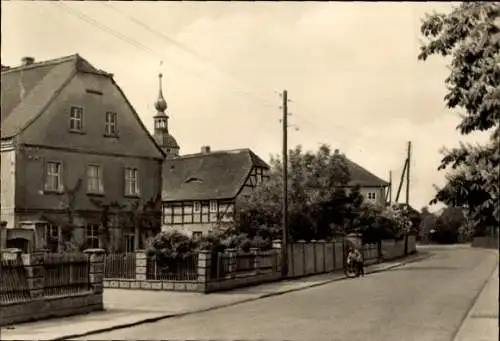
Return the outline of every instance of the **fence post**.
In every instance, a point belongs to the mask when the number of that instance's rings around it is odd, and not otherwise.
[[[250,252],[254,255],[254,258],[253,267],[255,271],[255,274],[259,274],[260,270],[260,261],[259,257],[260,249],[258,248],[250,248]]]
[[[322,272],[326,272],[326,241],[322,239],[323,240],[319,240],[320,246],[321,244],[322,252],[322,261],[323,259],[322,265],[323,269]]]
[[[198,254],[197,274],[198,282],[198,291],[204,292],[208,292],[208,282],[210,281],[210,277],[212,262],[212,252],[208,250],[201,250]]]
[[[288,259],[286,260],[282,260],[282,254],[281,250],[282,246],[282,241],[279,239],[275,239],[277,240],[273,240],[272,245],[273,250],[277,253],[275,257],[276,261],[276,268],[272,270],[274,271],[279,271],[282,267],[282,263],[280,262],[287,261],[288,263]],[[290,274],[290,262],[288,265],[288,271]],[[290,254],[290,249],[289,249],[287,253],[289,256]],[[289,257],[290,260],[290,255]]]
[[[233,248],[228,248],[230,249],[226,249],[226,253],[228,254],[229,258],[228,265],[228,269],[230,277],[232,278],[236,277],[236,269],[237,263],[236,265],[237,250]]]
[[[45,279],[44,258],[46,251],[44,250],[37,250],[29,254],[22,254],[22,261],[26,271],[27,278],[30,295],[32,300],[39,299],[43,299],[44,293],[44,283]]]
[[[135,252],[136,256],[135,263],[135,279],[141,281],[142,281],[146,280],[147,268],[147,255],[145,251],[143,250],[136,250]]]
[[[317,245],[317,240],[313,239],[309,241],[312,245],[313,251],[313,259],[314,269],[313,273],[315,274],[319,272],[317,266],[317,249],[318,243]]]
[[[88,249],[83,252],[88,255],[89,261],[89,276],[91,289],[94,293],[98,294],[102,294],[103,290],[104,270],[104,265],[105,249]]]

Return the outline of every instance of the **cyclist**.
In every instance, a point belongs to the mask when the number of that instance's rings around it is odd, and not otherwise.
[[[362,254],[359,249],[355,248],[354,251],[355,263],[357,271],[357,275],[360,276],[360,275],[364,277],[364,269],[363,258]]]
[[[349,247],[348,251],[347,260],[347,264],[349,265],[353,264],[355,269],[356,269],[356,277],[359,277],[360,275],[364,276],[363,260],[362,257],[361,253],[357,248]]]

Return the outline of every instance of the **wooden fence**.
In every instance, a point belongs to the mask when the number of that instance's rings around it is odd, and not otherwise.
[[[65,316],[99,310],[103,309],[102,289],[103,261],[103,250],[88,250],[84,253],[51,253],[40,251],[22,255],[20,250],[0,253],[0,326],[15,323],[41,319],[56,316]]]
[[[104,286],[109,288],[187,291],[197,291],[206,292],[230,289],[238,286],[264,282],[281,278],[281,254],[280,245],[276,241],[274,250],[266,251],[252,249],[248,252],[239,252],[233,248],[221,253],[212,253],[208,251],[202,251],[175,262],[163,262],[158,258],[149,256],[143,251],[137,251],[135,256],[107,255],[105,277]],[[329,242],[322,241],[312,242],[296,242],[288,245],[288,277],[297,277],[343,270],[346,250],[344,240]],[[403,256],[404,252],[404,242],[386,241],[379,250],[377,245],[363,245],[364,262],[368,265],[381,261],[380,250],[385,259]],[[414,249],[414,240],[408,244],[410,254]],[[112,270],[112,264],[124,260]]]

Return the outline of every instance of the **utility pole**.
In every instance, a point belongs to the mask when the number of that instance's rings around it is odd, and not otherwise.
[[[411,141],[408,142],[407,158],[407,162],[406,183],[406,208],[407,212],[409,212],[409,208],[410,188],[410,174],[411,154]],[[408,227],[405,232],[405,236],[404,253],[406,256],[408,253],[408,234],[409,232]]]
[[[409,207],[410,189],[410,174],[411,154],[411,141],[408,142],[407,158],[408,162],[407,164],[406,181],[406,203],[407,207]]]
[[[408,159],[405,159],[404,167],[402,172],[400,181],[396,195],[395,202],[396,203],[398,203],[400,194],[401,191],[404,178],[405,173],[406,174],[408,163]]]
[[[283,145],[282,156],[283,178],[283,191],[282,214],[282,231],[283,235],[282,246],[282,275],[286,277],[288,270],[288,256],[287,258],[288,250],[288,182],[288,158],[287,154],[288,150],[287,144],[288,120],[288,97],[287,90],[284,90],[282,96],[282,104],[283,114],[282,123]]]
[[[389,171],[389,195],[388,193],[389,199],[389,205],[393,204],[392,203],[392,171]]]

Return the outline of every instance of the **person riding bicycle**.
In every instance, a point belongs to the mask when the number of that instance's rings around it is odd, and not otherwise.
[[[364,276],[364,273],[363,258],[361,253],[357,248],[349,247],[347,259],[347,264],[353,264],[356,270],[357,274],[357,276],[361,275]]]

